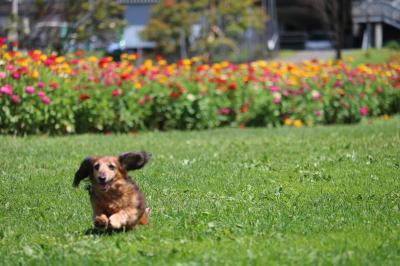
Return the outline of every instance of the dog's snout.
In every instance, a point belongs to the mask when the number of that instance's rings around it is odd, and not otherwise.
[[[106,181],[106,177],[99,176],[98,178],[99,182],[105,182]]]

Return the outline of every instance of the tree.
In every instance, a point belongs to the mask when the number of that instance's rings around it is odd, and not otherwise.
[[[351,19],[352,1],[348,0],[307,0],[310,4],[315,10],[319,15],[322,22],[326,30],[333,31],[334,34],[333,38],[336,56],[336,59],[342,59],[342,50],[345,44],[345,37],[347,32],[351,31]]]
[[[48,41],[49,46],[53,48],[61,43],[62,39],[71,43],[83,42],[87,42],[91,40],[95,37],[104,43],[112,40],[116,38],[116,33],[120,32],[126,23],[123,19],[123,15],[124,7],[115,0],[108,1],[104,0],[67,0],[63,1],[47,0],[35,0],[34,18],[34,22],[44,21],[52,16],[59,16],[58,20],[61,22],[66,22],[66,27],[57,29],[49,34]],[[36,33],[33,37],[39,36],[43,32],[49,32],[44,26],[42,29],[37,29]]]
[[[189,50],[199,53],[205,53],[211,56],[219,51],[219,49],[238,50],[237,43],[247,29],[264,30],[266,18],[265,11],[260,7],[256,6],[254,0],[243,0],[239,1],[223,0],[165,0],[159,2],[154,8],[152,12],[152,18],[146,27],[143,32],[143,37],[157,43],[157,47],[164,53],[173,53],[182,50]],[[201,26],[200,34],[193,40],[193,25]],[[181,58],[185,54],[181,52]]]

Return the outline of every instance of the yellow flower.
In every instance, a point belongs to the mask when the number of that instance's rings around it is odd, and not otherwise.
[[[166,60],[162,59],[158,61],[158,65],[161,66],[165,66],[167,64]]]
[[[144,68],[148,69],[146,70],[151,70],[153,65],[153,64],[152,60],[148,59],[143,63]]]
[[[59,64],[64,62],[65,60],[66,59],[62,56],[58,57],[55,59],[55,62]]]
[[[142,88],[142,86],[140,82],[135,82],[134,84],[134,88],[138,90]]]
[[[182,62],[183,65],[186,66],[190,66],[191,64],[191,60],[189,59],[184,59]]]
[[[384,120],[386,121],[390,119],[390,116],[386,114],[384,114],[383,117]]]
[[[302,127],[302,121],[297,119],[295,120],[294,121],[294,125],[297,129],[298,128]]]
[[[97,61],[97,57],[93,56],[89,56],[91,57],[88,57],[88,61],[92,63],[96,63]]]
[[[39,76],[39,72],[37,70],[33,70],[31,73],[31,77],[35,79],[37,79]]]
[[[293,120],[289,118],[287,118],[284,120],[284,124],[287,126],[291,126],[293,124]]]

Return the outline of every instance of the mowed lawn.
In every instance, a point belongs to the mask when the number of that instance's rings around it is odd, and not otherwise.
[[[36,136],[24,138],[0,137],[0,265],[24,264],[37,265],[103,265],[107,264],[130,265],[232,265],[309,264],[396,265],[400,260],[400,118],[380,119],[351,126],[332,126],[308,128],[248,129],[223,129],[195,132],[140,133],[136,135],[84,135],[61,137]],[[142,170],[131,173],[144,192],[153,211],[151,224],[130,232],[101,235],[84,233],[91,228],[91,207],[83,184],[77,189],[72,188],[72,178],[82,159],[91,154],[115,154],[132,150],[145,150],[153,153],[153,160]]]

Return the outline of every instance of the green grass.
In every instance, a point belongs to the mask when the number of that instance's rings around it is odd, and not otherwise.
[[[345,59],[349,57],[352,57],[354,61],[352,63],[353,66],[356,66],[360,64],[380,64],[387,63],[391,58],[392,57],[399,53],[399,51],[383,48],[381,49],[370,49],[366,51],[360,49],[356,50],[346,51],[344,52],[343,57]]]
[[[37,136],[24,138],[0,137],[0,265],[28,264],[33,265],[111,265],[176,265],[225,265],[268,265],[279,264],[302,265],[307,264],[396,265],[400,259],[400,117],[385,121],[380,119],[354,126],[335,126],[310,128],[246,129],[222,129],[198,132],[143,133],[136,135],[87,135],[60,137]],[[94,154],[117,154],[123,151],[145,149],[153,154],[153,161],[143,169],[132,174],[145,193],[148,203],[153,209],[151,224],[130,232],[107,235],[85,235],[85,231],[91,227],[91,210],[87,194],[82,185],[77,190],[71,186],[74,173],[84,156]]]

